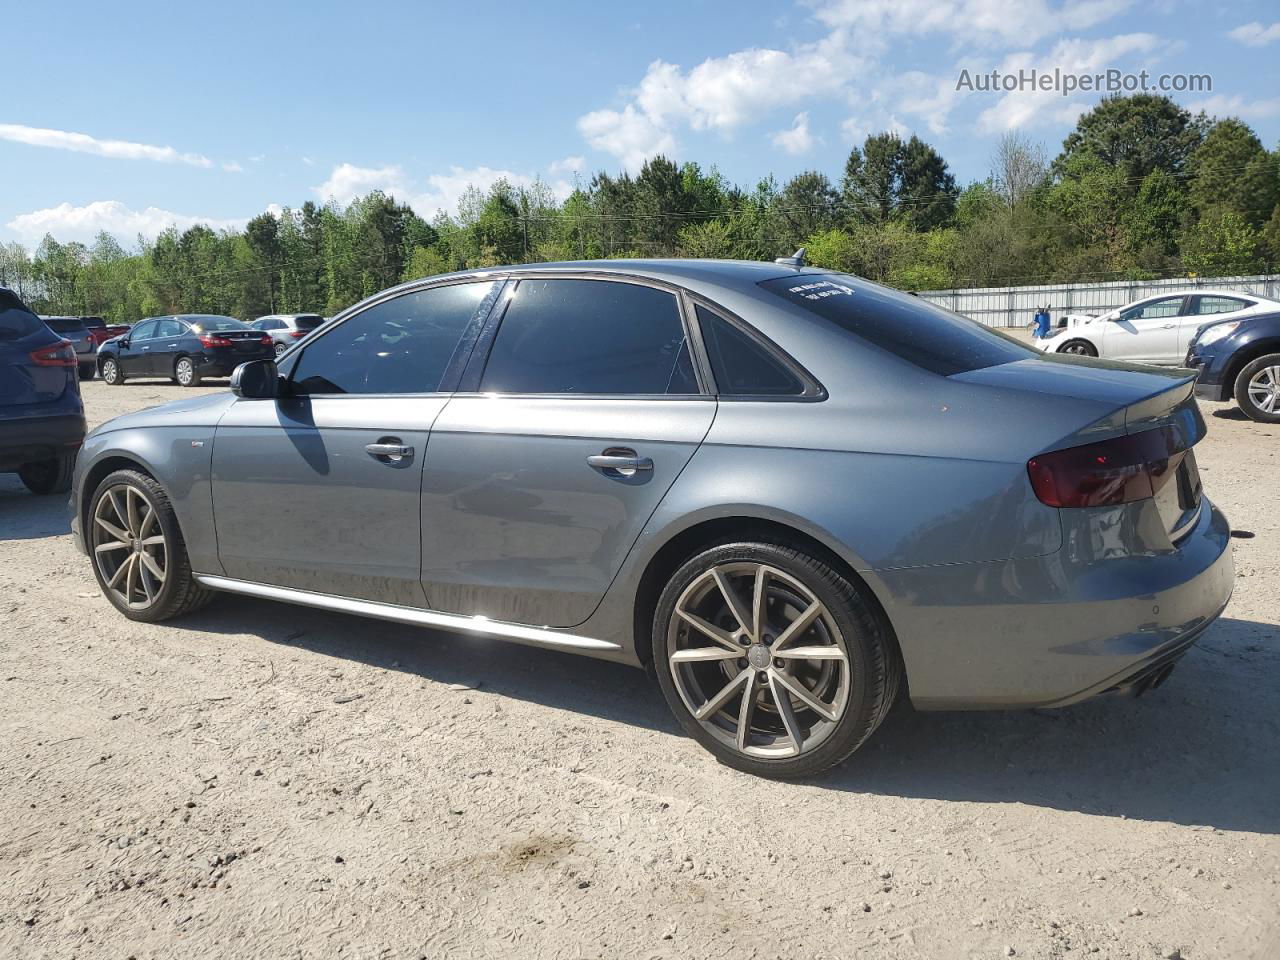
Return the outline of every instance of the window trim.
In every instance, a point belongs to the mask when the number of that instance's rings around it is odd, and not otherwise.
[[[459,382],[455,396],[531,399],[546,399],[703,401],[716,399],[708,368],[704,366],[696,323],[691,323],[691,312],[686,302],[689,291],[680,286],[653,278],[607,272],[583,271],[538,270],[513,272],[506,277],[507,281],[478,338],[470,360]],[[542,280],[557,279],[615,282],[653,288],[673,295],[689,348],[699,392],[683,394],[585,393],[500,393],[479,390],[496,338],[511,302],[509,292],[517,288],[521,280]]]
[[[355,305],[312,331],[302,349],[290,352],[288,358],[276,368],[283,390],[282,396],[298,399],[377,399],[452,396],[475,347],[476,338],[487,322],[507,284],[505,275],[480,274],[467,276],[451,276],[435,282],[417,283],[409,287],[393,287]],[[331,393],[307,394],[293,392],[293,375],[303,355],[333,331],[370,309],[399,298],[439,288],[471,283],[493,283],[494,287],[481,302],[472,318],[467,324],[446,366],[437,391],[361,393]]]
[[[698,329],[698,344],[702,352],[708,378],[717,399],[722,402],[790,402],[809,403],[825,401],[829,396],[825,388],[813,375],[773,341],[750,324],[727,309],[701,296],[690,293],[689,298],[694,321]],[[763,351],[785,367],[800,381],[804,388],[801,394],[786,395],[768,394],[723,394],[716,381],[696,314],[698,305],[735,328]]]

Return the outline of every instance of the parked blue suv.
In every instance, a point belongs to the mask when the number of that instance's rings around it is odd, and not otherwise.
[[[68,491],[70,487],[76,457],[87,430],[78,377],[79,360],[72,343],[56,334],[9,289],[0,287],[0,472],[16,472],[30,491],[41,495]]]
[[[1196,394],[1204,399],[1224,402],[1235,398],[1240,408],[1250,419],[1265,423],[1280,423],[1280,311],[1202,326],[1190,344],[1183,365],[1197,371]]]

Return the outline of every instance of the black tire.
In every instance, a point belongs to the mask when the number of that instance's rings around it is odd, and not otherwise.
[[[175,362],[173,379],[182,387],[196,387],[200,385],[202,379],[201,374],[194,360],[189,357],[184,356],[178,358]]]
[[[101,362],[101,371],[103,381],[109,385],[116,385],[123,384],[126,379],[120,366],[118,360],[114,357],[106,357]]]
[[[164,489],[154,478],[135,470],[126,469],[113,472],[103,479],[94,492],[84,519],[84,534],[95,576],[104,595],[128,619],[143,622],[158,622],[195,611],[209,602],[214,595],[195,580],[176,515]],[[119,553],[129,553],[133,550],[100,552],[96,548],[113,536],[101,528],[97,520],[101,503],[113,491],[118,492],[125,487],[132,487],[142,493],[144,500],[155,509],[155,521],[164,537],[164,579],[153,599],[142,605],[131,604],[109,586],[108,577]],[[118,511],[107,506],[107,516],[119,517]],[[155,528],[151,525],[143,533]]]
[[[724,764],[747,773],[774,778],[813,777],[846,759],[872,735],[896,700],[902,679],[902,666],[890,625],[864,584],[852,582],[827,563],[789,546],[771,543],[741,542],[710,547],[689,559],[674,573],[657,602],[651,632],[653,663],[663,694],[684,729]],[[784,721],[774,675],[786,671],[794,682],[793,660],[773,659],[764,651],[762,665],[755,657],[759,644],[743,645],[744,656],[730,664],[720,649],[676,614],[676,606],[703,588],[713,604],[724,596],[718,587],[700,586],[721,572],[754,566],[781,572],[778,584],[785,590],[798,583],[811,597],[790,608],[817,600],[825,610],[796,636],[825,638],[846,652],[841,679],[823,681],[844,687],[842,711],[825,721],[791,694],[786,694],[788,722]],[[759,691],[748,713],[747,740],[760,736],[766,742],[742,748],[733,711],[742,711],[746,697],[733,695],[702,722],[686,700],[698,670],[711,679],[706,690],[726,681],[725,689],[743,679],[735,674],[756,672],[756,679],[746,678],[743,689]],[[672,663],[672,652],[701,653],[704,645],[719,654],[713,663]],[[804,662],[804,668],[840,671],[836,658]],[[765,598],[765,620],[779,624],[775,619],[781,600]],[[746,752],[776,750],[779,743],[791,755],[763,756]],[[769,637],[770,626],[759,631],[768,644],[775,643],[782,632]],[[820,685],[805,688],[825,703]],[[784,737],[794,723],[804,737]],[[706,709],[718,695],[707,696],[699,709]],[[751,601],[735,587],[740,601]],[[763,727],[756,732],[757,710]],[[810,652],[816,648],[808,642],[801,645]],[[723,725],[726,720],[733,721],[733,730]],[[727,623],[741,623],[736,615]]]
[[[1280,385],[1280,352],[1259,357],[1247,364],[1240,372],[1234,384],[1234,396],[1241,410],[1251,419],[1258,422],[1273,424],[1280,423],[1280,395],[1276,395],[1275,391]],[[1273,409],[1267,412],[1257,401],[1258,389],[1269,375],[1272,386],[1271,394],[1274,398],[1271,402]],[[1255,386],[1255,393],[1251,396],[1250,385],[1257,377],[1261,382]]]
[[[76,452],[61,455],[53,459],[23,465],[18,472],[19,478],[31,493],[40,496],[68,492],[71,487],[76,459]]]
[[[278,342],[274,346],[274,354],[277,359],[286,351],[287,347],[284,343]]]
[[[92,380],[95,376],[97,367],[93,364],[81,364],[79,367],[79,378],[81,381]]]
[[[1065,343],[1056,352],[1062,354],[1077,355],[1091,357],[1098,357],[1098,351],[1092,344],[1085,340],[1081,339],[1074,339]]]

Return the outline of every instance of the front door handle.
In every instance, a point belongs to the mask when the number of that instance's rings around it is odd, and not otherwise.
[[[412,457],[414,450],[412,446],[408,446],[388,439],[383,441],[367,444],[365,449],[370,455],[380,459],[384,458],[391,462],[398,462],[406,458]]]
[[[633,476],[639,471],[650,471],[654,468],[652,458],[639,456],[635,451],[628,448],[610,448],[598,455],[587,456],[586,460],[591,467],[601,470],[608,475],[627,477]]]

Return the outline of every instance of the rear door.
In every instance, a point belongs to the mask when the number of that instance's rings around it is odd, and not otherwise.
[[[462,387],[436,421],[423,480],[422,513],[423,585],[432,609],[539,626],[573,626],[586,620],[595,609],[649,517],[708,432],[717,403],[701,386],[692,361],[681,299],[673,291],[638,282],[564,277],[527,277],[512,286],[481,341],[493,341],[486,358],[478,349]]]
[[[219,421],[213,451],[213,496],[220,560],[227,577],[367,600],[421,606],[419,518],[422,466],[427,458],[430,427],[446,402],[497,284],[489,281],[459,283],[411,292],[378,303],[329,328],[285,364],[286,395],[274,400],[238,400]]]
[[[1184,312],[1188,297],[1177,295],[1151,299],[1134,305],[1121,312],[1116,320],[1108,322],[1104,335],[1104,357],[1142,362],[1174,364],[1182,360],[1178,350],[1180,317]]]

